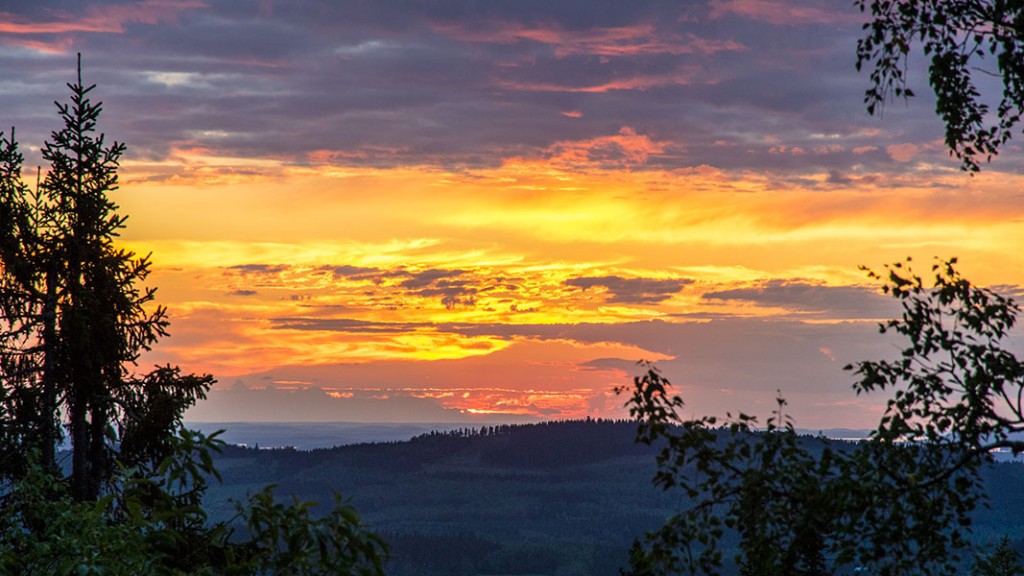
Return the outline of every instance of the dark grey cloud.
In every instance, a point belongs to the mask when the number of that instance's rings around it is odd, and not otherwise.
[[[410,278],[401,283],[401,287],[412,289],[419,289],[437,285],[438,282],[442,282],[449,281],[449,279],[461,276],[465,274],[465,270],[454,269],[450,270],[446,269],[428,269],[416,273],[412,273]]]
[[[430,327],[430,324],[422,323],[399,323],[366,321],[351,319],[333,319],[290,317],[271,319],[272,326],[277,329],[317,331],[328,331],[361,334],[384,333],[401,333]]]
[[[236,289],[238,290],[233,290],[227,293],[228,296],[232,296],[243,297],[258,295],[258,291],[254,290],[244,289]]]
[[[942,136],[923,75],[911,77],[920,98],[909,107],[891,106],[884,122],[866,116],[861,99],[868,80],[852,68],[861,15],[845,0],[822,0],[780,3],[780,12],[793,11],[774,20],[743,13],[744,3],[678,2],[674,0],[525,2],[456,1],[423,3],[410,0],[384,3],[324,0],[296,3],[225,0],[157,2],[38,0],[5,7],[20,32],[0,32],[0,91],[4,92],[7,121],[18,126],[22,142],[39,145],[56,123],[51,100],[64,98],[63,83],[74,77],[74,51],[85,54],[85,80],[100,83],[96,96],[108,104],[103,126],[111,137],[128,142],[131,159],[161,159],[183,147],[203,147],[215,155],[276,159],[302,165],[317,151],[331,162],[380,166],[431,164],[452,168],[495,165],[511,155],[538,155],[554,143],[616,134],[624,125],[669,146],[646,160],[651,167],[678,168],[703,165],[784,175],[818,171],[851,177],[878,169],[906,168],[884,151],[889,144],[930,142]],[[820,186],[846,185],[838,176]]]
[[[292,266],[285,264],[243,264],[226,267],[243,275],[250,274],[255,274],[262,275],[267,274],[271,275],[280,273],[290,269]]]
[[[383,270],[373,267],[361,267],[349,265],[325,265],[318,267],[318,270],[331,273],[334,277],[360,278],[368,276],[372,276],[380,274]]]
[[[363,267],[348,265],[322,265],[315,268],[317,272],[329,274],[335,279],[343,278],[356,281],[371,281],[378,284],[389,278],[407,276],[407,272],[401,269],[387,270],[374,267]]]
[[[750,302],[763,306],[777,307],[839,318],[868,319],[886,319],[898,316],[900,312],[900,305],[892,298],[882,294],[870,287],[846,286],[829,286],[804,282],[780,280],[767,281],[755,287],[716,291],[701,295],[705,299],[741,301]]]
[[[608,370],[616,370],[631,374],[638,372],[640,369],[640,361],[636,359],[608,358],[601,358],[589,361],[580,364],[580,368],[605,371]]]
[[[827,181],[832,184],[843,185],[847,185],[851,184],[854,180],[852,178],[841,173],[837,169],[833,169],[829,171],[828,179]]]
[[[458,306],[473,307],[476,303],[476,294],[482,291],[504,290],[513,291],[519,288],[512,279],[502,277],[482,279],[477,275],[462,269],[431,269],[411,271],[404,268],[386,269],[345,265],[322,265],[311,268],[300,268],[286,264],[250,263],[225,267],[228,271],[236,273],[259,286],[271,286],[280,285],[277,276],[285,272],[296,270],[303,273],[309,272],[328,275],[335,280],[342,279],[379,285],[388,280],[398,279],[397,287],[387,289],[394,294],[439,299],[446,308],[452,309]],[[301,299],[296,294],[292,300]],[[231,295],[250,295],[236,293]]]
[[[605,287],[608,292],[608,302],[628,304],[651,304],[663,301],[682,290],[685,285],[692,283],[692,280],[682,279],[625,278],[617,276],[602,276],[600,277],[583,277],[575,278],[564,281],[564,285],[582,288],[584,290],[596,287]]]
[[[467,271],[456,269],[430,269],[412,273],[409,278],[401,282],[401,287],[406,289],[412,294],[427,298],[440,297],[442,304],[448,309],[452,309],[458,306],[474,306],[476,301],[474,295],[479,291],[474,280],[459,278],[465,275]]]

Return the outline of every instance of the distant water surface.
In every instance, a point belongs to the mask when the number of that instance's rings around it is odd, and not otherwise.
[[[299,422],[291,423],[235,422],[213,423],[204,422],[200,423],[185,423],[189,428],[209,434],[218,430],[223,430],[220,438],[228,443],[252,447],[271,448],[292,447],[305,450],[363,443],[404,441],[431,431],[446,431],[466,427],[466,424],[404,423]]]

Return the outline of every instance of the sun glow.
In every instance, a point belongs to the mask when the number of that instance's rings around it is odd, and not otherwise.
[[[229,378],[280,367],[395,362],[430,363],[496,359],[524,348],[516,327],[525,334],[544,326],[617,325],[640,322],[702,322],[701,317],[800,318],[814,322],[842,321],[795,309],[789,300],[774,304],[715,297],[730,290],[762,290],[766,279],[835,287],[864,285],[856,266],[954,252],[968,262],[976,279],[1018,282],[1006,275],[1024,267],[1016,247],[1024,240],[1023,211],[1012,196],[1001,193],[1007,178],[977,177],[967,183],[971,191],[934,203],[935,191],[896,181],[881,187],[866,175],[841,187],[827,184],[827,174],[809,178],[804,186],[784,186],[767,175],[728,175],[716,169],[664,170],[642,168],[649,155],[666,147],[626,129],[607,139],[556,143],[545,157],[511,159],[495,168],[451,171],[421,166],[390,169],[328,166],[287,167],[264,161],[236,180],[207,179],[207,167],[223,173],[236,164],[231,159],[182,154],[173,178],[150,178],[152,166],[126,169],[126,185],[117,197],[132,218],[124,246],[155,258],[154,284],[161,287],[161,302],[171,307],[174,336],[150,359],[177,362]],[[587,393],[428,395],[449,408],[485,412],[581,414],[616,383],[614,378],[582,379],[577,367],[599,358],[600,344],[575,342],[568,348],[529,345],[532,355],[578,348],[587,352],[554,369],[567,382],[589,381]],[[607,353],[613,358],[670,358],[647,346]],[[613,165],[596,152],[608,148],[622,152]],[[446,372],[449,386],[458,387],[469,376]],[[519,365],[508,369],[524,380],[530,371]],[[964,184],[951,174],[950,186]]]

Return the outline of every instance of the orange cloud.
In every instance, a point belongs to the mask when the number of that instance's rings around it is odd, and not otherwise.
[[[382,395],[431,397],[463,410],[580,414],[624,375],[608,367],[664,349],[665,337],[584,344],[556,331],[587,325],[640,334],[639,325],[678,326],[723,319],[807,320],[809,313],[791,300],[719,299],[704,296],[798,280],[827,289],[865,281],[857,264],[877,265],[911,255],[926,262],[932,254],[960,256],[975,281],[1024,285],[1024,205],[1016,195],[1024,177],[995,170],[967,179],[941,163],[943,143],[900,144],[886,127],[841,127],[820,110],[785,128],[794,138],[761,134],[771,120],[760,107],[731,97],[749,78],[749,59],[731,57],[747,47],[734,40],[703,38],[723,31],[675,20],[587,29],[583,20],[537,24],[487,23],[439,28],[432,38],[386,14],[387,22],[323,22],[311,33],[301,11],[279,9],[272,24],[279,60],[248,60],[246,66],[286,66],[285,73],[268,75],[226,64],[229,57],[206,53],[197,71],[184,71],[173,54],[135,75],[119,99],[129,105],[173,98],[184,118],[127,117],[122,130],[146,130],[151,149],[125,160],[117,200],[132,219],[121,244],[155,256],[152,282],[173,316],[172,337],[146,358],[229,377],[300,363],[315,368],[350,365],[342,383],[278,374],[289,386],[320,385],[339,397],[376,387]],[[153,24],[170,22],[159,36],[168,47],[178,25],[206,5],[198,0],[102,1],[91,8],[71,2],[32,18],[0,13],[0,40],[40,50],[67,51],[81,35],[148,34]],[[737,16],[782,24],[829,24],[846,13],[828,13],[810,0],[723,0],[710,2],[712,15],[737,21]],[[703,81],[718,75],[737,79],[685,102],[697,116],[667,121],[665,90],[636,91]],[[809,337],[805,346],[812,361],[843,363],[846,344]],[[236,130],[237,117],[264,111],[273,147]],[[831,58],[830,46],[785,43],[786,52],[758,54],[762,71],[792,56],[795,45]],[[690,381],[716,389],[745,390],[710,375]],[[413,75],[391,74],[410,65],[402,50],[421,47]],[[423,73],[426,92],[411,94],[400,82]],[[365,84],[339,98],[327,97],[354,79]],[[908,164],[895,171],[879,157],[883,152]],[[711,67],[711,56],[728,54],[728,64]],[[144,49],[151,37],[134,36],[131,45]],[[395,380],[367,384],[376,371]],[[816,321],[860,321],[809,314]],[[452,61],[471,65],[448,76]],[[866,156],[829,158],[847,149]],[[630,118],[628,126],[606,123],[612,117]],[[347,122],[344,129],[331,130],[329,118]],[[708,12],[680,3],[677,12]],[[611,98],[570,94],[615,92]],[[227,17],[214,26],[238,26]]]
[[[598,165],[608,168],[613,166],[621,168],[637,167],[645,164],[650,156],[663,153],[669,143],[653,141],[649,136],[637,133],[632,127],[622,127],[618,134],[582,140],[556,142],[546,149],[544,162],[550,166],[559,166],[570,169]]]
[[[926,263],[932,255],[960,255],[967,276],[982,283],[1024,284],[1013,271],[1024,270],[1024,209],[1014,193],[1022,177],[989,171],[969,178],[954,172],[934,172],[924,184],[918,172],[882,176],[864,172],[837,186],[827,172],[807,174],[794,184],[765,173],[731,173],[705,166],[666,171],[651,159],[673,152],[674,145],[625,126],[615,134],[555,142],[545,149],[492,167],[457,170],[421,166],[386,169],[348,165],[329,151],[312,155],[310,166],[267,165],[240,181],[223,180],[233,160],[185,143],[175,158],[194,168],[180,181],[132,180],[138,165],[125,165],[125,187],[114,196],[132,218],[123,244],[141,253],[153,252],[157,267],[151,279],[173,315],[172,336],[144,361],[171,362],[228,379],[296,362],[326,369],[338,363],[359,364],[350,377],[369,378],[406,366],[405,380],[432,369],[433,382],[413,384],[452,409],[584,415],[604,388],[626,380],[620,372],[580,370],[583,363],[603,358],[636,359],[653,356],[644,347],[614,347],[533,341],[516,326],[620,325],[655,320],[671,323],[721,315],[736,318],[807,318],[807,313],[785,302],[770,305],[701,296],[779,279],[841,287],[864,282],[857,264],[876,266],[911,255]],[[828,363],[826,348],[842,363],[844,346],[823,340],[809,348],[814,356]],[[483,381],[493,390],[461,397]],[[333,392],[351,392],[341,384],[317,383]],[[450,387],[461,392],[441,398]]]
[[[492,22],[488,25],[471,27],[452,23],[436,24],[435,31],[461,41],[506,44],[526,40],[554,46],[555,56],[559,58],[574,55],[592,55],[614,57],[623,56],[669,54],[673,55],[696,54],[709,55],[724,51],[739,51],[747,49],[741,44],[731,40],[707,40],[692,34],[684,36],[659,30],[649,24],[617,27],[591,28],[580,30],[569,30],[559,27],[530,27],[520,23]]]

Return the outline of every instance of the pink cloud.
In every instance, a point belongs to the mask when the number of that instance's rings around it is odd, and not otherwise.
[[[88,18],[76,18],[69,14],[61,14],[61,18],[57,21],[41,22],[26,21],[10,13],[4,12],[0,14],[0,33],[11,34],[56,34],[72,32],[117,32],[121,30],[119,26],[104,19]]]
[[[736,15],[777,25],[826,24],[830,24],[850,20],[858,15],[854,12],[840,13],[815,6],[802,6],[795,2],[787,0],[711,0],[711,18],[719,18],[730,15]]]
[[[67,52],[72,44],[72,39],[68,37],[61,38],[50,42],[20,38],[9,42],[5,42],[4,38],[0,35],[0,43],[6,43],[26,48],[30,50],[50,54],[63,54]]]
[[[127,23],[154,24],[177,21],[179,14],[185,10],[207,7],[201,0],[145,0],[135,4],[126,5],[104,4],[89,6],[83,14],[76,14],[65,11],[54,11],[48,20],[32,20],[7,12],[0,12],[0,41],[46,52],[63,52],[72,42],[66,38],[51,41],[31,40],[18,37],[29,35],[65,35],[78,32],[121,33]],[[2,38],[6,35],[15,36],[12,38]]]
[[[553,161],[575,166],[599,163],[614,163],[624,168],[643,165],[651,155],[663,153],[667,143],[652,140],[649,136],[638,133],[630,127],[622,127],[618,134],[582,140],[557,142],[548,149]]]
[[[631,26],[568,30],[558,27],[528,27],[519,23],[495,22],[483,27],[473,27],[451,23],[437,24],[434,29],[442,34],[462,41],[504,44],[527,40],[555,46],[555,56],[559,58],[574,55],[623,56],[661,54],[681,55],[686,54],[698,54],[709,55],[724,51],[741,51],[747,48],[734,40],[707,40],[690,33],[684,37],[677,34],[667,34],[648,24]]]
[[[769,149],[769,154],[786,154],[798,156],[806,154],[806,149],[799,146],[794,146],[780,145],[778,146],[774,146]]]
[[[903,144],[899,144],[887,146],[886,149],[887,153],[895,160],[899,162],[909,162],[918,151],[918,146],[910,143],[905,143]]]
[[[357,150],[321,149],[312,150],[306,153],[306,159],[309,164],[316,165],[344,164],[353,160],[363,160],[371,157],[378,156],[404,154],[409,153],[409,147],[379,146],[365,146]]]

